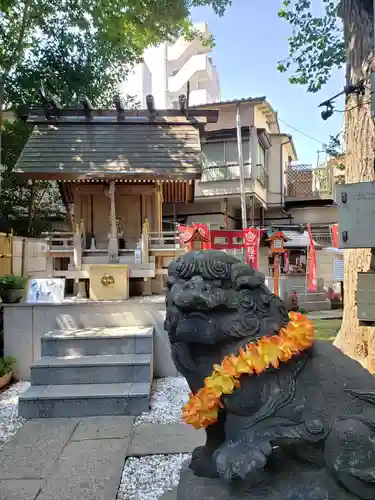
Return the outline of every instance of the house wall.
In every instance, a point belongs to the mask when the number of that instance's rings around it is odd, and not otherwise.
[[[236,127],[236,104],[234,103],[232,104],[228,104],[217,106],[213,104],[201,107],[201,109],[219,109],[219,117],[217,123],[210,123],[205,126],[205,131],[210,131],[224,129],[230,129]],[[250,102],[249,103],[243,102],[240,107],[240,113],[241,125],[250,127],[254,125],[254,104]]]
[[[290,144],[288,136],[280,134],[270,134],[272,145],[269,151],[268,174],[269,172],[269,185],[267,195],[267,204],[270,209],[275,206],[279,207],[282,199],[284,199],[284,193],[287,182],[287,171],[290,160],[295,161],[296,157]]]
[[[272,146],[269,151],[268,155],[268,166],[269,180],[267,198],[268,206],[276,205],[280,205],[280,194],[281,190],[280,171],[280,137],[276,136],[271,136]]]
[[[268,274],[268,262],[269,248],[267,247],[261,246],[259,249],[259,271],[265,275],[266,277]]]
[[[309,223],[313,225],[318,225],[322,226],[337,223],[338,215],[337,207],[333,205],[321,206],[314,206],[293,208],[287,209],[291,216],[290,220],[287,215],[280,210],[280,201],[276,206],[272,207],[272,205],[265,213],[265,221],[266,225],[270,223],[279,224],[305,224]],[[260,224],[260,215],[258,210],[256,217],[256,223]]]
[[[326,225],[337,223],[338,217],[338,211],[337,206],[328,205],[330,206],[316,207],[308,207],[294,208],[289,210],[292,215],[293,219],[292,223],[299,224],[306,223],[315,224]]]
[[[163,203],[163,216],[164,220],[173,221],[173,216],[174,212],[177,216],[187,216],[186,224],[191,225],[195,223],[204,223],[209,225],[213,229],[219,229],[225,225],[225,214],[224,199],[210,202],[199,202],[183,204],[184,203],[175,203],[175,212],[174,211],[173,204]],[[236,223],[235,218],[236,212],[233,207],[229,206],[228,209],[228,229],[236,229]]]
[[[271,130],[267,120],[267,118],[265,114],[262,110],[260,106],[253,105],[254,111],[254,123],[255,127],[264,129],[269,133],[271,133]]]
[[[317,250],[317,274],[318,278],[324,279],[324,284],[325,290],[334,283],[334,277],[333,275],[335,254],[322,251],[323,250]]]
[[[253,102],[242,102],[240,107],[241,125],[250,127],[249,147],[244,147],[244,156],[245,166],[251,174],[252,178],[245,181],[245,191],[249,193],[255,193],[261,202],[271,207],[276,205],[280,206],[281,197],[284,193],[285,179],[289,158],[296,160],[296,155],[290,143],[290,137],[286,135],[275,133],[275,127],[270,125],[264,106]],[[196,199],[211,196],[240,195],[239,182],[224,180],[219,180],[212,182],[204,182],[196,181],[195,192]],[[219,108],[219,121],[214,124],[207,124],[205,128],[206,131],[232,128],[236,128],[236,103],[230,104],[221,104]],[[270,135],[271,147],[265,151],[265,162],[264,167],[268,175],[268,185],[263,186],[257,179],[262,169],[260,165],[258,129],[265,129]],[[213,109],[213,105],[207,105],[207,109]]]

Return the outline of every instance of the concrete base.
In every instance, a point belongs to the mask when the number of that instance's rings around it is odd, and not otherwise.
[[[126,301],[66,301],[60,304],[4,304],[4,356],[15,356],[16,362],[13,373],[15,377],[21,380],[30,380],[30,367],[41,355],[41,337],[47,333],[57,329],[113,327],[154,326],[154,377],[178,376],[178,374],[171,359],[168,336],[164,329],[165,311],[165,296],[153,296],[152,297],[132,298]]]

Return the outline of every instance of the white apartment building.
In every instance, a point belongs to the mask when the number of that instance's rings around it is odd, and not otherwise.
[[[156,109],[166,109],[178,107],[178,96],[187,92],[187,83],[190,82],[189,105],[193,106],[221,101],[221,96],[219,75],[210,55],[212,47],[204,46],[199,38],[192,41],[186,41],[182,36],[173,43],[167,42],[155,47],[148,48],[144,53],[143,62],[139,64],[132,70],[127,79],[119,88],[122,95],[133,95],[140,103],[142,108],[146,108],[146,96],[151,93],[154,97]],[[193,26],[206,37],[210,35],[207,23],[198,23]]]

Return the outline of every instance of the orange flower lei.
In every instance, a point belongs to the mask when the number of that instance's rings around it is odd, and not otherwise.
[[[214,365],[214,370],[211,376],[205,379],[204,387],[195,394],[191,394],[188,402],[183,408],[183,420],[197,429],[207,427],[217,421],[219,408],[223,406],[220,400],[222,395],[229,395],[233,393],[234,389],[240,386],[239,378],[243,374],[261,374],[271,367],[278,368],[280,363],[288,361],[295,355],[311,347],[314,334],[314,328],[312,322],[305,316],[300,313],[291,312],[289,316],[290,320],[286,328],[281,329],[279,334],[268,337],[263,337],[256,343],[249,343],[244,349],[240,348],[238,356],[226,356],[220,365]]]

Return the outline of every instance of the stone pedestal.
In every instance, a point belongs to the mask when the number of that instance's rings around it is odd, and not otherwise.
[[[345,491],[332,477],[325,469],[312,468],[293,461],[288,457],[276,452],[274,457],[270,459],[264,472],[252,485],[247,484],[242,481],[227,483],[220,479],[197,477],[189,467],[189,463],[185,462],[181,471],[180,481],[176,494],[176,500],[297,500],[357,500],[358,498]]]

